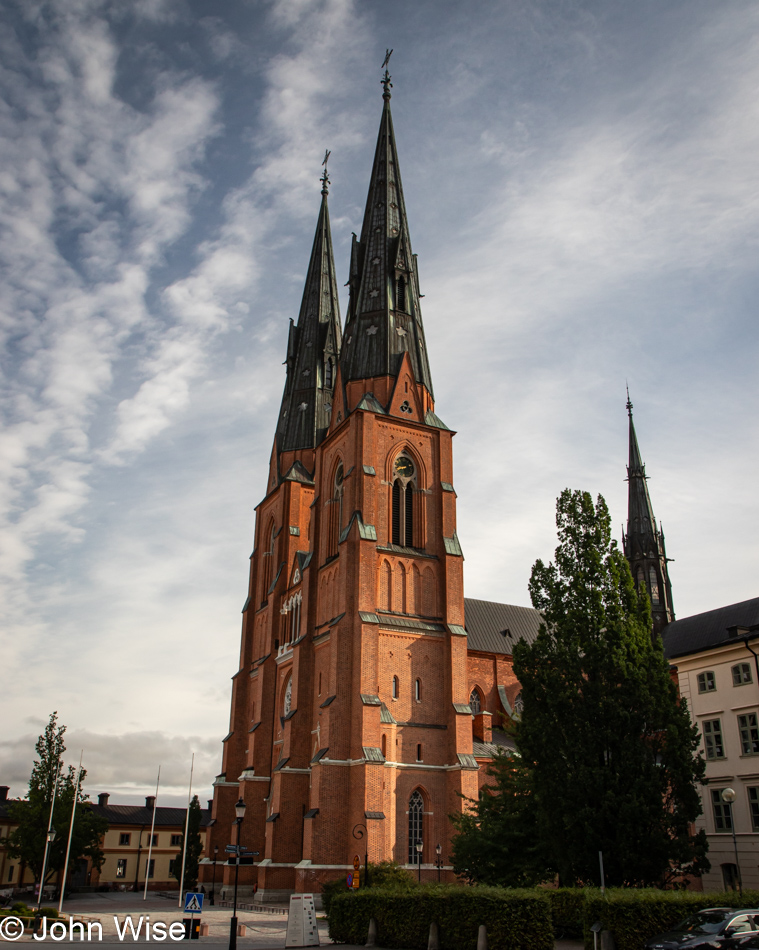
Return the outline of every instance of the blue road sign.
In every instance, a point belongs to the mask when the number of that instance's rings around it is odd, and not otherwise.
[[[184,912],[192,914],[201,912],[203,904],[204,894],[202,893],[186,892],[185,897]]]

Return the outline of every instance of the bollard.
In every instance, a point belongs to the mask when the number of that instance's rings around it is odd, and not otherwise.
[[[487,937],[486,926],[483,924],[481,924],[478,931],[477,950],[488,950]]]
[[[604,929],[600,934],[600,944],[601,950],[617,950],[612,932]]]
[[[438,926],[437,922],[433,921],[430,925],[427,950],[440,950]]]
[[[376,920],[372,917],[369,922],[367,941],[364,947],[373,948],[376,946],[377,928]]]

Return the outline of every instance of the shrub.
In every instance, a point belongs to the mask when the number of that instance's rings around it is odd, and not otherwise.
[[[384,861],[377,864],[369,863],[369,883],[371,888],[378,887],[393,887],[406,890],[417,886],[417,882],[413,875],[394,861]],[[357,891],[348,891],[345,878],[341,877],[323,884],[321,893],[324,912],[329,916],[331,903],[334,896],[338,894],[353,894]],[[362,869],[362,875],[366,872]]]
[[[737,892],[708,893],[689,891],[665,891],[650,889],[609,889],[604,900],[597,890],[588,894],[585,906],[585,945],[589,948],[594,945],[589,928],[595,921],[600,921],[604,930],[609,930],[613,935],[617,950],[640,950],[642,943],[654,935],[669,930],[682,919],[704,908],[717,906],[740,907],[759,907],[759,892],[744,890],[742,898]]]
[[[488,887],[466,887],[434,884],[414,887],[370,888],[354,894],[335,895],[331,902],[329,917],[329,935],[336,942],[363,944],[366,940],[370,917],[377,919],[377,943],[384,947],[426,950],[431,922],[438,921],[441,950],[475,950],[479,926],[486,924],[489,950],[553,950],[553,940],[549,903],[544,894],[533,891],[508,890]]]
[[[23,901],[18,901],[13,903],[11,907],[11,913],[21,915],[32,913],[28,907]]]
[[[39,911],[40,916],[45,917],[49,919],[53,919],[58,917],[58,912],[56,908],[50,907],[41,907]]]
[[[558,938],[569,938],[582,939],[586,899],[589,893],[594,893],[578,888],[546,888],[538,891],[546,896],[550,904],[554,935]]]

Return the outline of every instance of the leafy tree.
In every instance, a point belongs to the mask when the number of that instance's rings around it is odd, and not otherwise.
[[[185,891],[193,891],[197,888],[199,860],[202,849],[202,843],[200,834],[201,810],[198,796],[194,795],[190,803],[188,827],[187,848],[184,871],[184,885]],[[184,846],[184,834],[181,838],[182,849],[173,864],[172,871],[175,878],[181,883],[182,879],[182,857]]]
[[[486,772],[495,782],[483,786],[477,800],[469,811],[451,814],[451,819],[457,832],[452,841],[452,862],[455,873],[472,883],[514,887],[532,886],[553,877],[555,873],[538,833],[535,799],[532,793],[532,776],[518,755],[499,752]]]
[[[42,872],[51,801],[55,798],[52,827],[56,830],[56,837],[49,847],[45,875],[45,884],[64,867],[76,782],[76,767],[70,766],[64,772],[63,763],[65,725],[57,725],[57,713],[53,712],[36,745],[37,758],[34,763],[25,800],[9,803],[8,813],[10,821],[18,825],[3,842],[10,857],[20,860],[31,869],[38,881]],[[100,868],[105,859],[99,843],[108,828],[107,821],[93,812],[83,786],[87,770],[81,769],[71,846],[70,862],[80,858],[90,858],[94,867]]]
[[[598,851],[602,851],[608,885],[670,883],[684,874],[699,874],[709,869],[705,833],[692,834],[692,824],[702,809],[696,785],[703,777],[706,765],[698,752],[698,731],[690,722],[686,702],[679,698],[658,638],[653,640],[650,607],[646,593],[635,590],[628,563],[611,538],[609,511],[601,495],[594,505],[589,493],[565,490],[557,501],[558,544],[554,563],[535,562],[529,586],[532,602],[544,619],[534,643],[519,642],[514,649],[514,670],[521,683],[524,708],[515,739],[531,778],[539,842],[565,885],[599,881]]]

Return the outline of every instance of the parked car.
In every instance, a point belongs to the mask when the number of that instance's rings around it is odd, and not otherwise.
[[[670,931],[650,938],[645,945],[645,950],[713,950],[759,950],[759,909],[739,909],[722,907],[704,909],[682,921]]]

